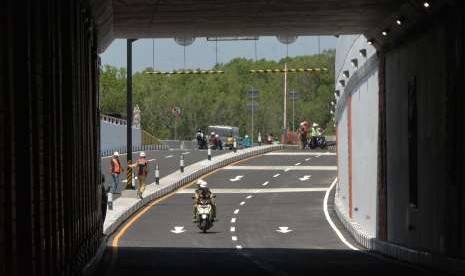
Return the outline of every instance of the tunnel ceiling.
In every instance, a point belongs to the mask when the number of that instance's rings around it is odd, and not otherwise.
[[[396,11],[405,3],[410,1],[400,0],[292,0],[288,1],[268,0],[190,0],[93,0],[99,31],[106,33],[99,36],[106,37],[102,42],[118,38],[143,38],[193,36],[197,37],[214,36],[274,35],[282,34],[303,35],[327,35],[367,33],[371,29],[382,23],[384,19]]]

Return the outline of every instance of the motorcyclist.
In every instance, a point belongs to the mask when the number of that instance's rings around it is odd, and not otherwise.
[[[222,144],[222,142],[218,134],[215,134],[215,138],[214,140],[217,147],[221,150],[223,149]]]
[[[233,149],[234,141],[234,136],[233,138],[232,132],[229,132],[226,142],[227,147],[229,147],[229,149]]]
[[[270,133],[267,138],[267,144],[272,144],[274,140],[273,134],[271,133]]]
[[[207,182],[201,179],[200,178],[197,182],[198,187],[195,191],[194,198],[193,218],[193,222],[197,222],[197,206],[200,202],[201,199],[207,199],[211,205],[212,207],[212,215],[214,222],[216,219],[216,203],[214,199],[215,196],[213,194],[209,188]]]
[[[312,126],[311,132],[311,136],[313,137],[317,137],[321,135],[319,128],[319,124],[315,122],[314,122]]]
[[[304,149],[307,145],[308,126],[308,122],[306,121],[304,121],[300,123],[299,128],[299,135],[301,143],[302,149]]]

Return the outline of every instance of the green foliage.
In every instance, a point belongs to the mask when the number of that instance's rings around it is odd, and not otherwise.
[[[246,106],[252,101],[247,98],[247,91],[253,88],[259,90],[258,107],[255,111],[254,121],[255,135],[260,131],[264,135],[270,133],[279,134],[282,130],[284,77],[282,73],[254,74],[248,72],[252,69],[282,69],[287,61],[288,68],[305,68],[326,67],[330,71],[323,73],[288,73],[288,91],[297,90],[300,96],[295,103],[295,116],[294,125],[296,129],[299,123],[304,120],[319,122],[327,130],[327,134],[334,133],[332,117],[330,113],[330,103],[333,98],[334,88],[334,50],[328,50],[319,55],[294,57],[283,59],[277,62],[262,59],[257,61],[237,58],[226,64],[218,64],[212,69],[226,71],[220,75],[148,75],[144,71],[152,71],[152,67],[133,75],[134,104],[138,104],[141,109],[141,122],[144,129],[160,138],[174,138],[174,127],[176,123],[178,139],[192,139],[198,127],[205,129],[209,125],[217,124],[239,126],[242,136],[251,132],[251,112]],[[117,69],[106,64],[102,69],[100,78],[101,108],[103,113],[119,113],[126,116],[126,68]],[[292,130],[292,101],[288,99],[288,126]],[[181,107],[181,115],[177,120],[171,112],[171,108],[175,105]]]

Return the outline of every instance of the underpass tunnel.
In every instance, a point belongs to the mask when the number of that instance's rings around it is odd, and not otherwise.
[[[336,214],[353,237],[370,250],[392,257],[423,265],[463,271],[465,255],[465,174],[464,150],[465,122],[463,83],[465,78],[463,2],[458,0],[436,1],[341,1],[300,0],[289,3],[278,1],[179,1],[51,0],[38,2],[30,0],[8,0],[0,2],[0,171],[0,275],[78,275],[96,253],[104,240],[102,229],[106,209],[103,204],[100,161],[99,56],[115,38],[131,38],[266,35],[339,35],[336,57],[336,107],[338,183],[335,196]]]

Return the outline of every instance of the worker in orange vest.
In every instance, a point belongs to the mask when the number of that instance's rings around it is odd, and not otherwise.
[[[135,164],[131,165],[131,167],[136,168],[137,178],[138,178],[137,197],[141,199],[142,199],[142,195],[145,189],[146,185],[146,178],[148,174],[148,162],[146,159],[146,155],[144,151],[140,152],[139,158]]]
[[[122,166],[121,165],[119,158],[119,154],[116,150],[113,155],[112,157],[111,164],[111,168],[112,184],[110,192],[113,193],[117,192],[120,180],[120,175],[124,170]]]

